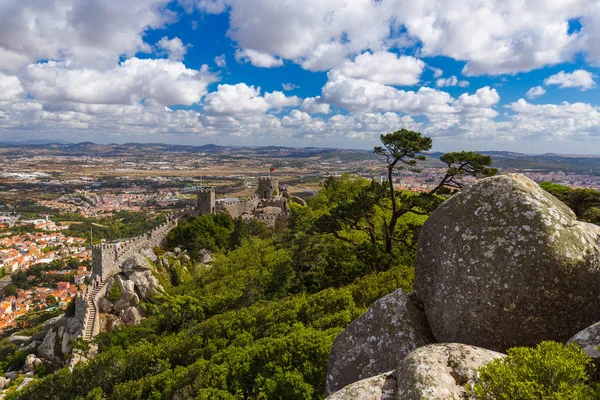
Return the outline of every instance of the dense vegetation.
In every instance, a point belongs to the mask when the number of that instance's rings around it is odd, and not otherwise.
[[[567,186],[556,184],[549,182],[542,182],[540,186],[570,207],[574,212],[579,220],[600,224],[600,192],[593,189],[585,188],[578,188],[574,189]]]
[[[236,221],[225,215],[203,216],[182,224],[169,235],[169,246],[181,246],[194,255],[207,248],[215,251],[215,260],[209,269],[193,262],[185,263],[177,273],[185,274],[184,279],[172,279],[166,294],[146,305],[147,319],[140,325],[97,336],[99,353],[91,362],[77,365],[73,372],[62,370],[27,388],[12,398],[63,399],[86,398],[141,399],[160,398],[323,398],[328,355],[334,339],[347,325],[377,299],[399,287],[411,291],[414,270],[408,265],[414,256],[414,243],[409,239],[397,247],[398,257],[384,258],[382,265],[362,251],[364,243],[371,243],[368,234],[348,228],[339,230],[340,237],[351,239],[351,243],[314,228],[316,222],[340,204],[350,200],[371,183],[363,179],[346,176],[330,181],[308,207],[292,206],[292,217],[285,231],[275,235],[257,222],[247,223]],[[425,217],[406,218],[402,222],[421,225]],[[386,211],[382,208],[375,211],[384,215]]]
[[[327,361],[334,338],[377,299],[398,288],[410,291],[414,278],[413,262],[415,257],[418,232],[428,215],[445,199],[435,193],[398,192],[393,186],[393,172],[397,164],[411,168],[432,143],[418,133],[403,130],[385,137],[376,153],[386,158],[390,181],[380,184],[349,175],[325,180],[318,195],[304,207],[292,204],[290,221],[282,232],[273,233],[258,222],[235,221],[226,215],[206,215],[182,223],[169,234],[167,247],[185,249],[192,258],[170,259],[168,267],[155,264],[155,273],[166,289],[165,293],[144,304],[147,317],[141,324],[97,336],[98,353],[90,362],[78,364],[72,371],[62,369],[27,387],[22,392],[9,394],[6,399],[238,399],[324,399]],[[515,350],[501,363],[492,364],[482,372],[483,382],[473,389],[483,398],[507,399],[503,377],[521,387],[537,379],[551,397],[556,389],[545,384],[542,365],[552,373],[563,365],[573,369],[570,374],[561,375],[574,392],[588,381],[581,373],[590,363],[571,347],[564,355],[560,349]],[[472,153],[457,153],[445,161],[448,165],[447,181],[456,189],[465,175],[492,176],[491,161]],[[199,262],[208,249],[213,252],[214,260],[208,268]],[[11,363],[15,361],[0,352],[0,361]],[[465,162],[471,163],[467,169],[459,166]]]
[[[594,382],[595,367],[589,357],[585,355],[579,347],[573,344],[567,346],[554,342],[548,341],[539,343],[536,348],[522,347],[516,347],[508,350],[508,356],[503,359],[498,359],[486,365],[480,369],[480,380],[472,390],[478,399],[485,400],[537,400],[600,399],[600,386]]]

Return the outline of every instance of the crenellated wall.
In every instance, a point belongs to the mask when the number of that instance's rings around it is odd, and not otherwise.
[[[125,259],[144,249],[156,247],[162,245],[171,229],[176,226],[182,214],[178,215],[170,214],[164,223],[147,233],[123,242],[106,244],[94,245],[92,248],[92,278],[98,276],[103,280],[120,272],[121,268],[121,262]]]
[[[229,214],[235,219],[239,217],[244,214],[251,214],[258,205],[261,199],[257,196],[254,196],[246,200],[227,201],[223,201],[217,202],[216,207],[216,212],[224,212]]]

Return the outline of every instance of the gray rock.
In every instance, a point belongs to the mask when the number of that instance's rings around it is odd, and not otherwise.
[[[159,259],[158,258],[154,252],[150,249],[142,249],[139,253],[143,256],[149,259],[150,261],[155,262]]]
[[[35,371],[35,370],[39,365],[43,363],[37,356],[33,354],[29,354],[26,358],[23,368],[26,371]]]
[[[600,359],[600,351],[597,349],[600,344],[600,321],[586,328],[579,332],[570,339],[567,343],[568,344],[574,343],[580,347],[584,352],[587,355],[593,359],[597,360]]]
[[[37,342],[38,341],[32,340],[29,344],[20,346],[19,349],[20,350],[24,352],[35,349]]]
[[[143,317],[139,311],[136,307],[129,307],[121,312],[119,317],[123,322],[126,326],[130,326],[138,324],[142,321]]]
[[[394,371],[390,371],[385,373],[356,382],[349,385],[338,391],[326,398],[326,400],[396,400],[396,392],[397,388],[396,381],[396,377]]]
[[[115,313],[119,313],[123,310],[131,306],[136,306],[139,302],[139,298],[137,294],[133,292],[122,292],[122,298],[115,302],[113,306],[113,310]]]
[[[106,314],[102,320],[101,331],[106,332],[111,332],[118,328],[123,326],[124,325],[120,318],[118,316],[111,314]]]
[[[110,301],[105,297],[101,297],[98,301],[98,307],[101,313],[109,313],[112,311],[113,307],[113,303]]]
[[[137,253],[127,259],[122,263],[123,271],[127,276],[131,273],[138,271],[142,271],[151,270],[152,267],[148,259],[140,254]]]
[[[34,381],[34,378],[29,377],[25,377],[18,387],[17,386],[16,391],[18,391],[22,389]]]
[[[60,363],[60,359],[57,356],[55,347],[57,335],[56,329],[50,329],[47,333],[42,343],[38,348],[38,355],[43,359],[52,363]]]
[[[395,369],[398,364],[404,357],[417,348],[430,343],[434,341],[424,314],[402,290],[398,289],[375,302],[366,313],[355,320],[335,339],[329,359],[326,388],[328,394],[335,392],[351,383]]]
[[[117,275],[116,277],[116,281],[118,282],[121,292],[126,292],[135,293],[135,285],[133,281],[128,280],[125,276],[121,275]]]
[[[32,377],[34,376],[34,372],[32,371],[28,372],[23,375],[26,377]]]
[[[496,352],[468,345],[452,343],[426,345],[411,353],[401,362],[396,370],[397,386],[397,398],[404,400],[440,399],[470,399],[464,386],[468,384],[473,385],[478,377],[477,369],[495,359],[504,357],[504,355]]]
[[[213,261],[212,253],[208,250],[204,249],[202,249],[199,251],[200,257],[200,262],[203,264],[207,264]]]
[[[63,355],[67,355],[71,353],[72,353],[72,346],[71,341],[73,338],[71,334],[67,331],[65,330],[62,335],[61,346],[61,351]]]
[[[140,298],[147,298],[154,294],[157,291],[162,291],[163,289],[158,280],[152,275],[151,271],[136,271],[128,273],[128,279],[135,284],[135,288]]]
[[[10,380],[6,378],[2,377],[0,377],[0,390],[1,390],[7,387],[10,382]]]
[[[31,337],[30,336],[26,336],[14,335],[8,337],[8,341],[18,346],[23,345],[21,344],[26,344],[31,341]]]
[[[5,375],[9,380],[13,380],[17,378],[19,374],[18,372],[14,371],[8,371],[10,372],[6,372]]]
[[[66,329],[67,332],[72,335],[76,335],[79,331],[80,332],[83,327],[83,321],[77,318],[68,318]]]
[[[43,330],[35,333],[31,335],[30,340],[30,341],[34,341],[43,340],[46,334],[49,329],[45,329]]]
[[[173,249],[175,254],[180,254],[182,252],[181,248],[177,247],[176,247]]]
[[[62,314],[58,316],[50,319],[42,323],[42,326],[47,327],[49,327],[48,328],[57,324],[59,324],[63,323],[65,319],[65,315],[63,314]]]
[[[600,320],[600,308],[596,305],[600,294],[600,227],[577,221],[573,212],[565,205],[523,175],[509,174],[483,179],[461,191],[442,204],[426,221],[419,235],[419,249],[415,265],[416,277],[415,287],[418,298],[422,302],[434,336],[440,342],[461,342],[501,351],[513,346],[534,345],[543,340],[565,341],[578,331]]]

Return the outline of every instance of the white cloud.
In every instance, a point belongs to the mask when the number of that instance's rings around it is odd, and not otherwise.
[[[582,91],[590,89],[595,86],[594,78],[593,74],[587,71],[583,70],[577,70],[567,74],[564,70],[545,79],[544,82],[545,85],[559,85],[560,88],[580,88]]]
[[[215,64],[220,68],[226,68],[226,57],[224,54],[220,56],[216,56],[214,59]]]
[[[68,58],[84,66],[93,67],[111,67],[118,62],[120,55],[132,55],[139,51],[151,52],[151,47],[143,39],[146,30],[161,27],[173,20],[174,14],[165,8],[170,0],[141,0],[133,2],[126,2],[119,0],[93,0],[85,1],[71,0],[33,1],[5,0],[0,3],[0,69],[15,71],[28,64],[40,60],[63,60]]]
[[[278,67],[283,65],[283,60],[277,57],[272,56],[267,53],[262,52],[249,49],[242,50],[238,49],[235,53],[235,59],[239,62],[249,62],[254,66],[267,68]]]
[[[24,95],[24,91],[22,86],[20,80],[15,76],[6,75],[0,72],[0,105],[4,103],[12,102],[16,102]]]
[[[470,84],[469,83],[468,81],[460,81],[456,76],[452,76],[449,78],[441,78],[436,80],[436,86],[439,87],[451,87],[453,86],[466,87]]]
[[[442,76],[443,75],[443,71],[442,69],[429,66],[429,70],[430,68],[433,72],[433,76],[434,78],[438,78]]]
[[[266,93],[262,97],[260,87],[249,86],[244,83],[233,85],[226,84],[219,85],[217,91],[207,95],[204,101],[204,110],[210,114],[226,114],[230,115],[239,114],[257,114],[264,113],[270,110],[279,110],[286,107],[296,106],[300,103],[300,99],[295,96],[287,97],[284,93],[276,91],[271,93]]]
[[[229,36],[244,50],[252,50],[262,55],[294,61],[309,70],[324,70],[341,67],[348,56],[369,51],[376,52],[385,51],[394,46],[407,46],[416,42],[422,56],[441,55],[468,62],[463,71],[466,75],[500,74],[512,74],[572,60],[575,55],[581,52],[592,62],[600,63],[600,3],[589,0],[558,0],[547,2],[512,0],[464,1],[459,4],[442,0],[334,0],[326,1],[316,0],[288,3],[283,8],[276,0],[199,0],[196,5],[203,11],[215,13],[228,11],[230,18]],[[579,32],[569,32],[569,21],[578,19],[582,26]]]
[[[309,114],[326,114],[330,113],[330,105],[321,101],[321,96],[305,98],[301,106],[301,110]]]
[[[419,81],[425,65],[423,61],[411,56],[399,56],[393,53],[387,52],[376,52],[374,53],[366,52],[355,57],[353,61],[347,60],[340,69],[344,75],[351,78],[366,79],[371,81],[389,85],[416,85]]]
[[[150,99],[164,105],[182,104],[187,105],[197,104],[207,92],[207,86],[218,78],[209,71],[207,66],[203,66],[199,71],[186,68],[183,63],[162,59],[142,59],[132,58],[123,62],[113,69],[101,71],[73,67],[69,62],[59,63],[52,61],[45,63],[32,64],[23,70],[21,76],[22,83],[33,98],[44,103],[60,103],[64,102],[94,104],[132,104],[143,100]]]
[[[529,89],[526,94],[526,97],[530,99],[534,99],[539,97],[545,94],[546,90],[541,86],[536,86]]]
[[[299,88],[301,87],[297,85],[290,82],[286,83],[282,83],[282,87],[284,91],[289,91],[294,90]]]
[[[182,41],[177,36],[172,39],[168,39],[168,37],[162,37],[156,44],[157,47],[163,51],[168,55],[169,60],[176,61],[183,61],[184,57],[187,52],[188,46],[184,45]]]

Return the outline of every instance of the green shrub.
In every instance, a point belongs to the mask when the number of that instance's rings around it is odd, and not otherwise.
[[[108,293],[108,300],[112,302],[116,302],[120,299],[122,295],[118,282],[115,281],[112,286]]]
[[[507,357],[490,362],[479,370],[479,382],[474,386],[473,391],[477,399],[488,400],[540,400],[597,399],[600,392],[595,391],[588,375],[591,359],[585,355],[579,347],[573,344],[566,346],[556,342],[546,341],[538,344],[535,348],[525,347],[517,347],[509,349]]]

